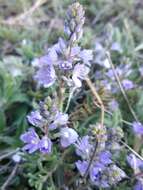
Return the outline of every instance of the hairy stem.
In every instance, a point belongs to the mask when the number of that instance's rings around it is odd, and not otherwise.
[[[86,78],[86,82],[90,89],[93,95],[94,95],[98,102],[101,108],[101,124],[103,127],[104,123],[104,114],[105,110],[104,105],[100,97],[100,96],[97,91],[95,87],[89,78]]]
[[[105,108],[104,110],[104,105],[95,87],[91,81],[90,78],[86,78],[86,82],[90,89],[93,95],[94,95],[101,107],[101,124],[102,128],[104,124],[104,112]],[[85,178],[83,179],[86,179],[88,175],[88,173],[90,169],[91,166],[96,154],[96,152],[98,145],[98,138],[97,141],[96,140],[92,156],[91,157],[89,164],[85,173],[83,177]]]

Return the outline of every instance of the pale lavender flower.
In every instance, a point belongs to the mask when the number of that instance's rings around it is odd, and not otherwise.
[[[48,54],[40,57],[41,58],[37,58],[33,60],[31,64],[32,64],[32,66],[39,68],[43,67],[45,65],[54,65],[57,60],[58,56],[56,52],[55,46],[51,47],[48,51]]]
[[[110,82],[109,81],[105,79],[106,80],[100,80],[101,85],[107,90],[111,91],[112,90],[112,86]]]
[[[60,50],[61,52],[62,53],[58,55],[61,56],[61,60],[58,61],[59,67],[60,69],[66,71],[66,70],[68,71],[73,69],[73,66],[74,62],[79,61],[79,57],[78,56],[80,53],[80,47],[78,46],[73,46],[72,48],[71,46],[70,53],[68,47],[62,51],[63,50]]]
[[[57,111],[57,113],[50,116],[52,117],[50,119],[54,120],[52,121],[54,122],[50,123],[49,128],[51,130],[53,130],[60,126],[63,126],[67,124],[68,122],[68,114],[67,114]]]
[[[89,63],[93,58],[93,51],[91,50],[85,49],[81,51],[79,56],[83,61],[84,63],[90,65]]]
[[[103,170],[99,167],[100,168],[96,167],[92,167],[94,168],[91,168],[90,173],[90,179],[92,183],[98,187],[103,188],[109,188],[109,186],[110,186],[108,182],[109,181],[106,176],[105,179],[103,178],[102,173],[104,170],[102,171]]]
[[[131,64],[130,63],[128,64],[122,64],[118,65],[115,69],[116,75],[117,73],[119,77],[122,78],[128,78],[132,72]],[[111,69],[109,69],[107,73],[106,71],[106,74],[110,79],[115,80],[115,78],[114,71]],[[123,81],[125,80],[125,84],[126,83],[131,80],[125,79]]]
[[[51,123],[50,125],[49,123],[48,129],[52,131],[53,130],[57,129],[58,126],[53,123]]]
[[[100,55],[102,56],[100,57],[104,57],[105,55],[106,49],[103,47],[102,43],[98,40],[96,40],[95,45],[95,52],[99,54]]]
[[[20,139],[26,144],[23,148],[23,150],[25,150],[29,152],[30,153],[32,153],[39,149],[39,141],[40,141],[39,137],[33,128],[31,128],[27,131],[29,132],[26,132],[20,136]]]
[[[60,125],[66,125],[68,122],[68,114],[62,113],[63,112],[59,112],[55,115],[53,124],[58,125],[62,126]]]
[[[96,64],[100,64],[99,65],[108,69],[111,67],[108,59],[107,58],[106,54],[106,50],[102,45],[101,43],[97,42],[95,44],[95,54],[96,52],[95,60]]]
[[[124,178],[127,177],[124,171],[117,166],[116,166],[112,160],[112,155],[110,151],[110,148],[107,146],[106,141],[108,140],[107,138],[106,128],[103,129],[103,126],[101,129],[100,123],[99,125],[93,126],[91,127],[94,134],[96,134],[96,135],[98,139],[98,145],[96,150],[96,154],[94,158],[93,159],[88,171],[90,180],[92,185],[94,185],[100,188],[108,188],[112,185],[114,185],[116,184]],[[83,176],[87,170],[88,167],[90,162],[91,157],[93,153],[93,149],[91,148],[89,148],[91,153],[89,157],[88,156],[86,157],[82,156],[85,154],[84,148],[86,151],[86,146],[87,148],[89,143],[88,140],[88,136],[85,136],[80,143],[80,141],[76,143],[75,142],[76,148],[76,153],[83,158],[83,163],[82,161],[78,161],[78,165],[76,162],[76,165],[81,175]],[[93,145],[93,143],[91,140],[91,145]],[[106,135],[104,138],[105,133]],[[108,137],[109,139],[111,138],[109,137]]]
[[[71,32],[70,28],[69,28],[67,23],[65,21],[64,28],[64,33],[68,36],[72,35],[71,34]]]
[[[125,79],[122,81],[122,84],[125,89],[125,90],[129,90],[134,88],[136,86],[134,84],[131,80]]]
[[[16,163],[21,163],[19,162],[23,159],[22,158],[19,153],[17,153],[12,156],[12,160]]]
[[[96,42],[95,45],[95,51],[100,53],[101,52],[105,52],[105,49],[104,48],[100,42]]]
[[[143,76],[143,66],[139,68],[139,73],[140,71],[141,76]]]
[[[67,49],[67,45],[66,41],[62,38],[60,37],[57,44],[54,45],[55,50],[58,55],[59,56],[63,55],[66,51]]]
[[[122,178],[125,178],[126,176],[125,172],[118,167],[114,164],[108,163],[107,161],[107,165],[103,163],[102,163],[99,161],[98,163],[96,160],[95,164],[94,162],[90,169],[90,174],[89,172],[91,182],[95,185],[99,187],[106,188],[107,188],[111,185],[115,184],[122,180]]]
[[[44,126],[49,118],[51,114],[50,114],[49,110],[47,109],[47,106],[45,101],[41,101],[39,102],[39,111],[40,111],[40,113],[42,115],[43,119]],[[50,102],[49,102],[49,106],[50,106]],[[50,101],[50,100],[49,100]],[[45,122],[45,123],[44,122]]]
[[[91,61],[93,57],[92,50],[86,50],[88,49],[81,50],[81,49],[77,44],[82,35],[82,29],[84,22],[84,11],[82,6],[78,3],[75,3],[69,7],[67,14],[67,19],[65,23],[65,30],[64,30],[68,38],[67,39],[59,38],[59,41],[48,50],[48,54],[39,59],[39,68],[34,78],[38,83],[40,86],[49,87],[53,85],[56,79],[55,67],[58,66],[61,71],[67,72],[69,76],[65,76],[69,79],[72,86],[74,82],[74,85],[78,88],[82,86],[81,80],[85,80],[84,79],[89,72],[89,67],[88,69],[87,65],[90,66],[90,61]],[[82,66],[78,63],[81,62],[84,64]],[[70,78],[73,70],[73,74],[72,79]]]
[[[52,150],[52,143],[50,139],[46,136],[43,136],[39,143],[39,149],[42,153],[46,154],[50,154]]]
[[[97,70],[95,73],[95,77],[97,80],[101,80],[103,77],[103,72],[101,70]]]
[[[38,83],[40,86],[44,86],[46,88],[51,86],[55,83],[56,77],[55,71],[53,66],[51,65],[47,65],[49,64],[45,65],[44,65],[40,68],[39,69],[34,77],[34,78]]]
[[[82,38],[83,30],[83,26],[85,18],[84,17],[84,13],[85,13],[82,6],[77,2],[73,4],[69,7],[69,8],[67,12],[67,20],[65,22],[65,30],[64,30],[66,35],[69,37],[70,37],[70,43],[74,43],[76,41],[80,40],[81,36]]]
[[[55,46],[56,51],[59,57],[59,60],[57,61],[57,65],[59,65],[59,67],[61,70],[68,71],[73,69],[73,63],[78,60],[79,60],[78,56],[80,53],[80,48],[81,47],[77,46],[70,47],[70,51],[69,48],[67,45],[67,42],[61,38],[60,38],[58,43]]]
[[[103,184],[102,183],[102,174],[105,168],[105,166],[99,162],[97,162],[91,166],[89,176],[90,174],[90,179],[93,184],[100,187],[108,187],[109,186],[107,182],[106,180],[106,184],[104,179]]]
[[[111,80],[115,80],[115,75],[113,70],[111,69],[110,69],[106,72],[106,76],[110,78]],[[118,75],[119,76],[121,77],[124,73],[124,70],[118,67],[114,69],[116,70],[115,71]]]
[[[132,72],[131,63],[127,64],[122,64],[118,65],[115,69],[115,71],[119,76],[121,78],[128,78]],[[113,74],[114,74],[114,73],[112,70]]]
[[[64,49],[59,48],[58,53],[59,51],[59,56],[60,60],[58,62],[59,67],[61,70],[68,71],[73,69],[74,62],[79,61],[80,47],[78,46],[74,46],[70,48],[70,52],[69,49],[69,47],[63,47]]]
[[[136,171],[137,170],[140,168],[140,169],[143,168],[143,161],[138,158],[133,154],[129,154],[127,157],[127,161],[131,168]]]
[[[34,126],[40,127],[43,123],[43,118],[38,110],[34,111],[32,111],[27,117],[28,120],[30,124],[32,124]]]
[[[90,144],[89,140],[89,136],[86,136],[82,137],[80,140],[80,137],[76,143],[75,142],[76,150],[76,154],[80,156],[84,159],[88,159],[91,154],[92,148],[93,150],[93,146],[94,145]]]
[[[127,177],[127,176],[123,170],[114,164],[112,165],[111,166],[107,168],[107,172],[109,173],[109,177],[110,177],[109,181],[111,185],[116,184],[122,180],[122,179]]]
[[[80,52],[81,52],[81,48],[79,46],[75,46],[71,48],[70,57],[72,59],[78,56],[79,56]]]
[[[140,180],[138,180],[133,189],[134,190],[143,190],[143,182]]]
[[[110,69],[106,72],[106,76],[113,80],[115,79],[114,73],[112,69]]]
[[[121,44],[117,42],[113,42],[111,46],[111,50],[114,51],[118,51],[116,52],[122,53],[123,51],[122,47],[121,49]]]
[[[55,65],[56,65],[56,63],[58,60],[58,54],[57,54],[55,45],[49,49],[47,63],[50,64],[48,63]]]
[[[106,168],[104,164],[101,164],[100,162],[98,163],[94,163],[96,164],[92,166],[90,170],[90,179],[93,184],[99,187],[105,188],[109,188],[110,186],[114,184],[114,185],[120,181],[123,180],[121,179],[126,177],[126,176],[125,172],[115,165],[114,164],[108,165]]]
[[[133,130],[135,133],[135,134],[139,135],[143,135],[143,124],[139,122],[134,121],[132,124],[133,128]]]
[[[117,110],[119,106],[118,102],[114,99],[112,101],[108,103],[109,107],[110,110],[113,111]]]
[[[44,66],[45,65],[51,65],[52,63],[52,61],[48,53],[47,55],[41,56],[39,59],[39,63],[38,67],[40,68]]]
[[[110,67],[110,65],[108,59],[104,57],[104,59],[100,54],[98,55],[97,55],[95,59],[95,63],[107,69],[111,68]]]
[[[111,157],[111,153],[108,151],[101,151],[103,152],[99,153],[98,160],[94,162],[92,166],[91,165],[90,174],[90,178],[92,182],[98,186],[102,187],[106,187],[109,186],[109,185],[106,180],[102,180],[103,176],[104,172],[105,174],[106,167],[108,167],[108,165],[112,163]]]
[[[84,175],[87,170],[88,164],[90,164],[86,161],[83,161],[79,160],[75,163],[77,168],[81,175],[81,176],[85,176]]]
[[[108,151],[104,151],[99,154],[99,155],[94,158],[98,160],[95,160],[93,161],[89,169],[89,174],[91,182],[95,185],[99,187],[103,187],[104,188],[109,187],[107,176],[105,179],[105,174],[107,169],[110,164],[112,164],[111,155],[112,154]],[[83,176],[87,170],[90,161],[90,157],[86,157],[86,160],[82,161],[80,161],[76,162],[76,165],[81,175]],[[84,151],[82,150],[83,152],[77,152],[77,154],[82,156],[84,153]],[[85,135],[86,138],[83,140],[86,140],[86,144],[88,139]],[[85,144],[85,149],[86,149],[87,144],[86,146]],[[82,147],[83,149],[84,147],[84,146]],[[85,159],[85,157],[82,158]],[[79,149],[78,151],[80,151]],[[91,147],[90,148],[91,150]]]
[[[83,85],[82,84],[81,80],[84,80],[88,74],[90,70],[89,71],[89,67],[88,67],[83,64],[76,64],[74,68],[73,73],[72,79],[76,87],[79,88]]]
[[[102,151],[99,155],[99,160],[103,165],[107,165],[112,163],[111,156],[113,155],[108,151]]]
[[[64,127],[65,128],[61,128],[60,133],[60,138],[61,136],[60,141],[63,148],[64,146],[64,148],[69,146],[69,145],[73,144],[77,141],[78,137],[78,136],[77,132],[73,129],[72,128]]]

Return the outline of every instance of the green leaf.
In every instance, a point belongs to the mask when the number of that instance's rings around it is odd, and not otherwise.
[[[28,103],[29,105],[29,100],[27,96],[24,94],[21,93],[17,94],[13,94],[15,95],[11,97],[10,101],[11,105],[13,103],[19,102],[20,103]]]
[[[5,128],[6,124],[6,119],[5,114],[1,109],[0,111],[0,131],[1,131]]]
[[[140,44],[136,47],[134,51],[138,51],[143,50],[143,43]]]
[[[11,146],[14,144],[15,144],[15,139],[13,137],[5,136],[0,136],[0,142],[3,143],[7,144]]]
[[[113,112],[112,123],[112,127],[116,127],[121,125],[122,123],[122,117],[121,113],[119,109],[117,109],[117,110]]]
[[[143,91],[141,90],[139,90],[138,93],[138,100],[136,104],[136,107],[135,108],[140,119],[141,120],[143,121],[142,117],[143,109]]]

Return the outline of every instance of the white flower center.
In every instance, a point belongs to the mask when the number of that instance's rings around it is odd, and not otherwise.
[[[89,153],[89,149],[85,149],[85,152],[88,153]]]
[[[64,132],[63,136],[66,138],[69,138],[69,133],[68,132]]]
[[[37,144],[37,140],[35,139],[34,139],[30,142],[33,144]]]

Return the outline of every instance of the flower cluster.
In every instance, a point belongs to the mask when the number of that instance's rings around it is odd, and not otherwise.
[[[49,98],[44,101],[45,102],[40,102],[39,107],[40,108],[36,110],[31,112],[27,117],[28,120],[31,125],[42,128],[44,126],[48,126],[49,131],[50,130],[53,130],[60,126],[63,126],[67,124],[68,122],[68,114],[60,112],[56,104],[54,104],[52,100]]]
[[[143,125],[139,122],[134,121],[132,125],[133,126],[133,130],[136,135],[143,135]]]
[[[136,87],[136,83],[135,85],[132,80],[129,79],[131,76],[133,72],[132,67],[131,69],[131,64],[123,64],[123,63],[116,65],[116,66],[115,70],[113,71],[113,70],[106,55],[107,51],[109,51],[109,49],[112,51],[116,51],[119,53],[123,52],[122,51],[120,44],[114,43],[113,42],[113,46],[110,47],[112,48],[106,47],[108,48],[104,48],[102,44],[104,42],[98,42],[98,40],[95,44],[95,52],[96,56],[95,60],[95,64],[100,65],[101,67],[105,69],[105,74],[104,76],[100,70],[96,71],[95,75],[96,79],[99,79],[100,81],[101,86],[106,86],[105,88],[110,91],[114,94],[118,92],[119,92],[119,88],[117,86],[115,82],[116,81],[114,73],[114,71],[116,72],[116,73],[119,77],[122,85],[124,89],[128,91],[133,89]],[[114,50],[113,48],[114,46]]]
[[[112,156],[111,152],[115,151],[115,149],[113,150],[111,146],[111,140],[110,142],[109,140],[110,144],[107,143],[110,137],[107,137],[107,132],[105,126],[103,127],[99,124],[95,126],[92,126],[92,133],[97,136],[96,137],[97,143],[96,147],[95,144],[94,146],[95,140],[92,139],[92,136],[85,136],[81,139],[78,140],[75,144],[76,150],[76,154],[82,158],[82,162],[81,160],[76,161],[76,166],[82,176],[86,175],[86,173],[89,174],[90,180],[92,184],[97,186],[98,187],[107,188],[114,184],[115,184],[121,180],[121,179],[126,177],[126,176],[125,172],[118,167],[112,160]],[[91,160],[93,153],[95,148],[96,148],[96,152],[94,156],[93,160]],[[110,135],[112,135],[114,131],[110,131]]]
[[[59,38],[58,42],[48,49],[48,53],[40,58],[36,59],[33,63],[37,68],[37,71],[34,78],[37,82],[39,86],[47,87],[51,87],[57,80],[58,85],[66,81],[67,86],[74,89],[78,88],[82,86],[82,80],[84,80],[88,74],[90,70],[90,62],[92,59],[92,50],[82,49],[78,45],[79,40],[82,36],[83,30],[82,28],[85,20],[83,7],[79,3],[75,3],[70,6],[67,12],[67,17],[64,28],[65,38]],[[52,131],[57,129],[59,134],[60,140],[62,147],[66,147],[76,142],[78,136],[77,132],[73,129],[68,127],[68,114],[64,113],[59,109],[59,105],[55,105],[54,102],[50,103],[45,101],[39,103],[39,109],[32,111],[27,117],[30,124],[41,129],[44,134],[41,139],[36,133],[34,128],[29,129],[29,131],[21,135],[21,140],[26,144],[23,149],[29,151],[29,153],[33,153],[34,151],[39,150],[45,153],[51,153],[52,147],[52,142],[49,137]]]
[[[43,136],[41,140],[38,135],[35,131],[34,128],[30,128],[28,131],[21,135],[20,139],[25,143],[27,144],[23,147],[23,150],[25,150],[29,152],[30,153],[32,153],[36,151],[36,150],[40,150],[40,152],[45,153],[49,153],[47,154],[51,153],[52,146],[52,142],[51,141],[47,136]]]
[[[143,179],[141,174],[140,176],[140,174],[143,169],[143,160],[142,160],[138,158],[133,154],[129,154],[127,157],[127,161],[131,168],[133,169],[135,177],[137,181],[134,187],[134,190],[142,190],[143,188]]]
[[[59,38],[58,42],[51,47],[48,51],[48,54],[38,59],[36,65],[38,68],[37,72],[34,78],[38,83],[40,86],[49,87],[53,85],[55,83],[56,79],[60,80],[64,80],[69,86],[73,86],[77,88],[81,87],[82,85],[81,81],[85,79],[90,70],[90,61],[93,59],[92,50],[84,49],[82,50],[78,45],[78,43],[81,37],[82,37],[83,31],[82,27],[84,23],[85,18],[84,17],[84,11],[82,7],[79,3],[74,3],[74,4],[70,6],[67,12],[67,18],[65,22],[64,32],[66,37],[65,38]]]
[[[63,104],[61,107],[58,98],[56,99],[53,94],[52,98],[48,97],[39,103],[38,107],[27,116],[27,120],[33,127],[28,129],[28,131],[21,135],[20,139],[25,143],[23,150],[33,154],[36,151],[40,151],[41,153],[48,154],[52,153],[52,148],[54,145],[54,138],[58,139],[58,143],[64,148],[74,144],[76,155],[82,159],[77,160],[75,164],[81,175],[84,176],[89,177],[91,184],[103,188],[107,188],[115,184],[127,175],[113,162],[112,153],[117,152],[120,148],[118,141],[122,138],[122,131],[112,129],[108,129],[100,124],[91,126],[89,134],[82,137],[79,137],[78,133],[73,128],[69,127],[69,117],[67,113],[63,111]],[[47,88],[57,83],[58,89],[64,88],[64,92],[68,89],[76,89],[82,87],[82,82],[87,76],[90,71],[91,61],[93,58],[93,51],[88,49],[83,49],[77,44],[81,38],[83,33],[84,15],[84,11],[82,7],[79,3],[75,3],[70,6],[67,12],[64,29],[65,38],[59,38],[58,42],[48,49],[48,53],[45,55],[37,59],[33,63],[37,69],[34,79],[37,81],[38,85]],[[130,90],[133,86],[127,79],[122,81],[124,86],[128,86]],[[118,104],[115,100],[109,105],[114,110],[118,109]],[[113,73],[109,70],[106,74],[114,80]],[[111,48],[115,50],[119,49],[118,44],[113,44]],[[36,129],[41,132],[37,135]],[[98,50],[102,48],[99,46]],[[62,86],[64,82],[64,87]]]
[[[52,142],[50,138],[48,136],[50,135],[50,131],[57,129],[59,134],[61,145],[63,147],[67,147],[72,144],[77,140],[78,136],[77,132],[73,129],[67,126],[68,122],[68,114],[63,113],[58,110],[58,109],[48,97],[48,103],[46,101],[44,102],[40,102],[39,107],[40,108],[36,110],[31,112],[27,117],[28,120],[30,124],[41,129],[42,133],[44,133],[44,136],[40,139],[34,128],[30,128],[27,132],[21,135],[21,140],[26,144],[23,148],[23,150],[28,150],[29,153],[32,153],[38,150],[40,150],[40,152],[49,154],[52,150]],[[47,107],[47,106],[47,103],[49,107],[49,111]]]

